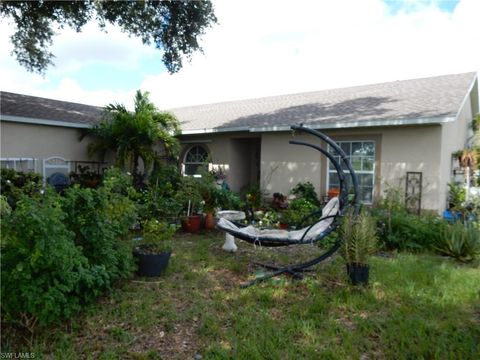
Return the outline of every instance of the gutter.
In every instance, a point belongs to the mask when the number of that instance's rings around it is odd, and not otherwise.
[[[32,118],[0,114],[0,121],[3,121],[21,123],[39,125],[44,125],[61,127],[76,128],[90,128],[93,126],[90,124],[69,122],[43,119]]]
[[[451,122],[455,121],[456,117],[438,117],[434,118],[405,119],[393,120],[381,120],[361,121],[331,122],[323,124],[305,125],[310,128],[319,130],[324,129],[335,129],[369,127],[394,126],[420,125],[439,124]],[[211,128],[187,130],[181,132],[181,135],[186,135],[203,134],[216,133],[237,132],[241,131],[254,133],[261,132],[278,132],[289,131],[291,130],[290,126],[284,125],[280,125],[278,126],[250,127],[233,127]]]

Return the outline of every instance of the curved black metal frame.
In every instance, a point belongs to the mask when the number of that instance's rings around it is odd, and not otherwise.
[[[353,205],[353,213],[358,215],[360,208],[359,187],[357,177],[353,168],[344,151],[330,138],[324,134],[316,130],[299,125],[294,125],[290,128],[295,132],[302,132],[310,134],[320,139],[334,149],[347,169],[350,175],[354,192],[354,198],[352,202],[348,202],[348,181],[340,164],[332,154],[320,146],[303,141],[291,140],[290,144],[305,146],[315,149],[330,160],[334,166],[340,180],[339,210],[329,228],[314,239],[306,239],[306,235],[314,225],[309,226],[300,240],[278,239],[273,239],[258,237],[253,238],[243,233],[227,231],[237,238],[254,244],[269,247],[285,246],[318,242],[337,229],[341,222],[341,219],[349,207]],[[342,240],[339,238],[333,245],[322,254],[311,260],[306,262],[279,267],[270,265],[257,264],[273,271],[241,286],[246,287],[280,274],[289,274],[296,278],[302,278],[300,273],[311,270],[309,268],[325,260],[335,253],[341,245]],[[325,219],[329,216],[318,219],[320,221]]]

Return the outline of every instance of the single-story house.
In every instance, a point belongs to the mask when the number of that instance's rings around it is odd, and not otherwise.
[[[290,125],[301,124],[322,131],[339,143],[350,158],[360,180],[362,200],[367,203],[376,202],[390,184],[420,194],[421,208],[440,212],[446,208],[448,188],[456,165],[451,153],[465,147],[471,134],[470,121],[479,110],[478,81],[476,72],[361,86],[171,109],[179,120],[182,127],[180,164],[184,175],[195,175],[200,165],[208,162],[210,168],[224,170],[230,187],[236,191],[249,184],[258,183],[267,194],[278,192],[286,194],[299,182],[310,181],[322,197],[338,185],[338,179],[325,158],[312,149],[288,144],[292,136]],[[98,122],[102,108],[5,92],[1,92],[0,124],[1,128],[1,166],[40,172],[45,176],[61,167],[73,170],[76,164],[92,161],[87,155],[88,140],[78,141],[81,130]],[[296,134],[297,139],[319,143],[308,135]]]
[[[292,136],[290,129],[291,124],[301,124],[323,132],[338,142],[350,158],[359,178],[362,200],[368,204],[379,199],[387,186],[398,186],[404,191],[421,193],[421,208],[440,212],[445,209],[448,192],[447,183],[451,181],[455,165],[452,153],[465,147],[472,131],[470,126],[473,116],[479,112],[478,82],[476,72],[450,75],[271,97],[180,108],[171,110],[181,122],[183,148],[181,159],[184,173],[195,174],[198,163],[207,159],[216,167],[222,167],[228,174],[228,183],[232,189],[237,190],[252,182],[258,182],[264,191],[271,195],[276,192],[286,194],[299,182],[310,181],[321,196],[325,196],[330,188],[338,186],[338,180],[334,170],[318,152],[309,148],[288,144]]]
[[[46,178],[54,172],[61,172],[67,174],[71,171],[78,170],[77,166],[89,166],[92,170],[100,165],[88,157],[87,148],[90,139],[86,138],[79,142],[83,130],[97,123],[102,115],[103,109],[99,107],[18,94],[1,91],[0,96],[0,125],[1,141],[0,158],[2,167],[11,168],[21,171],[32,171],[40,173]]]

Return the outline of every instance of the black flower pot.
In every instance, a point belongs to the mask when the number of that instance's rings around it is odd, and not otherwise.
[[[355,285],[366,285],[368,284],[369,274],[369,266],[364,264],[350,263],[352,264],[346,264],[347,269],[347,273],[349,277],[352,284]]]
[[[157,254],[144,254],[134,250],[133,254],[138,260],[138,275],[148,277],[155,277],[159,276],[165,270],[168,265],[171,253],[172,252],[165,252]]]

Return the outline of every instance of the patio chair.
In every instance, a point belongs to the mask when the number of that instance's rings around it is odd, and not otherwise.
[[[295,132],[301,132],[313,135],[329,145],[339,157],[341,161],[337,161],[338,157],[318,145],[291,139],[290,144],[306,146],[315,149],[330,160],[336,170],[339,180],[339,196],[331,198],[321,211],[310,214],[307,218],[318,216],[317,221],[313,224],[297,230],[265,230],[223,219],[219,219],[217,227],[237,238],[259,246],[274,247],[317,243],[333,232],[337,230],[347,209],[353,206],[353,213],[357,215],[360,209],[359,188],[356,174],[345,152],[330,138],[321,132],[299,125],[295,125],[290,128]],[[241,286],[247,287],[263,280],[282,274],[289,274],[296,278],[302,278],[301,273],[307,271],[313,266],[327,259],[339,249],[342,240],[339,236],[335,242],[325,249],[321,254],[310,261],[278,267],[272,265],[258,264],[272,271]],[[352,182],[353,198],[349,202],[349,181],[341,165],[348,171]]]

